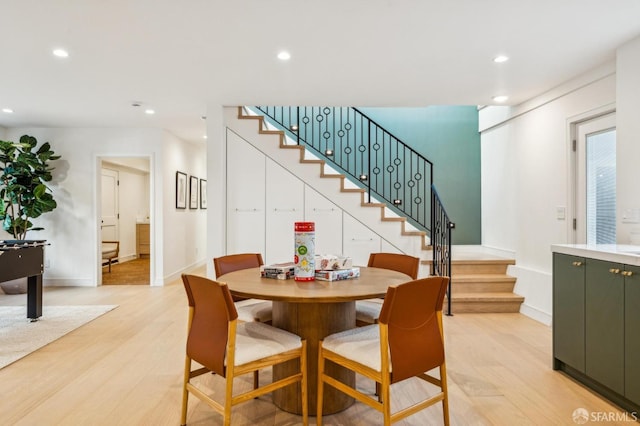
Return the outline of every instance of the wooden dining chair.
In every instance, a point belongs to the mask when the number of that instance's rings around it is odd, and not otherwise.
[[[420,259],[416,257],[404,254],[388,253],[371,253],[369,259],[367,266],[393,270],[408,275],[413,280],[417,279],[418,275]],[[382,299],[369,299],[356,302],[356,326],[363,326],[373,324],[377,322],[379,316],[383,301]]]
[[[300,392],[302,404],[302,420],[304,425],[308,425],[307,396],[307,364],[306,341],[294,334],[259,322],[251,322],[239,323],[237,311],[227,285],[201,276],[183,274],[182,278],[187,295],[189,306],[188,331],[184,372],[181,425],[186,425],[189,392],[193,394],[223,416],[223,424],[227,426],[231,423],[232,407],[283,387],[300,383]],[[288,376],[260,387],[255,387],[250,391],[234,394],[234,379],[241,375],[255,372],[262,368],[270,367],[291,360],[299,360],[299,369]],[[223,403],[212,398],[195,378],[211,371],[225,380]],[[192,360],[200,365],[192,371]]]
[[[264,264],[261,253],[242,253],[240,254],[235,254],[218,257],[213,259],[216,279],[225,274],[239,270],[252,268],[256,268]],[[272,322],[272,303],[269,301],[252,298],[251,299],[235,297],[233,297],[241,321],[257,321],[267,323]]]
[[[438,402],[442,402],[444,424],[449,425],[448,398],[442,317],[442,305],[449,279],[448,277],[429,277],[389,287],[385,297],[378,323],[345,331],[327,336],[319,344],[318,364],[317,425],[322,425],[322,406],[324,385],[329,385],[381,412],[386,426],[409,416]],[[391,413],[390,385],[415,377],[422,379],[438,387],[438,393],[406,408]],[[377,399],[324,373],[325,361],[329,361],[369,378],[380,384],[380,395]],[[439,377],[429,374],[435,367],[439,367]]]

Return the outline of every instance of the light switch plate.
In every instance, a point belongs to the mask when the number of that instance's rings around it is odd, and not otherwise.
[[[625,223],[640,223],[640,209],[638,208],[633,208],[629,209],[624,209],[622,213],[622,222]]]

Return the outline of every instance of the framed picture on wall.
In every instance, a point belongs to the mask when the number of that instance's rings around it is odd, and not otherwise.
[[[187,201],[187,175],[177,170],[176,175],[176,209],[186,209]]]
[[[190,176],[190,199],[189,208],[192,209],[197,209],[198,207],[198,184],[199,180],[198,178],[194,176]]]
[[[206,179],[200,179],[200,208],[202,209],[206,209],[207,207],[207,183]]]

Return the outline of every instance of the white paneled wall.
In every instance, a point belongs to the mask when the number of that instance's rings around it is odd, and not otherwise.
[[[251,146],[245,143],[232,132],[228,132],[227,139],[227,189],[226,193],[227,201],[227,224],[226,231],[227,253],[233,253],[252,252],[265,253],[265,156]]]
[[[380,252],[381,242],[381,238],[375,233],[366,227],[349,215],[345,214],[343,217],[344,230],[343,235],[343,245],[345,253],[352,257],[355,264],[362,265],[366,265],[368,261],[369,253],[374,252]]]
[[[285,169],[263,156],[266,166],[266,179],[264,183],[266,190],[266,251],[264,260],[268,264],[289,261],[293,260],[294,250],[293,232],[294,222],[305,221],[304,210],[304,184]]]
[[[227,184],[226,253],[257,252],[262,253],[266,264],[292,261],[294,249],[294,222],[299,221],[310,221],[315,223],[316,253],[352,256],[354,264],[366,265],[370,253],[383,251],[400,252],[392,244],[386,241],[368,227],[343,210],[335,203],[306,184],[292,173],[231,131],[227,131]],[[339,185],[335,185],[336,196],[340,194]],[[359,201],[359,194],[353,193],[352,197]]]
[[[305,186],[305,220],[315,223],[316,235],[316,252],[327,254],[341,254],[343,251],[343,243],[342,239],[343,231],[343,211],[325,197],[308,186]]]

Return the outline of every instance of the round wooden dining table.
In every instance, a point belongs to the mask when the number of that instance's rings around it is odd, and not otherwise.
[[[308,402],[309,415],[315,415],[317,402],[317,362],[319,341],[328,335],[356,327],[355,301],[385,296],[388,286],[410,281],[411,277],[402,273],[390,270],[370,267],[360,267],[360,277],[346,280],[332,281],[302,281],[261,278],[259,268],[244,269],[222,275],[216,280],[226,283],[234,296],[269,300],[273,301],[272,325],[296,334],[307,340]],[[302,414],[301,395],[296,387],[289,386],[274,391],[273,398],[275,405],[288,412]],[[325,386],[323,401],[323,414],[332,414],[346,409],[353,403],[354,399],[329,386]],[[332,376],[352,386],[355,386],[355,373],[327,362],[325,371]],[[275,366],[273,370],[274,381],[298,370],[295,361]]]

